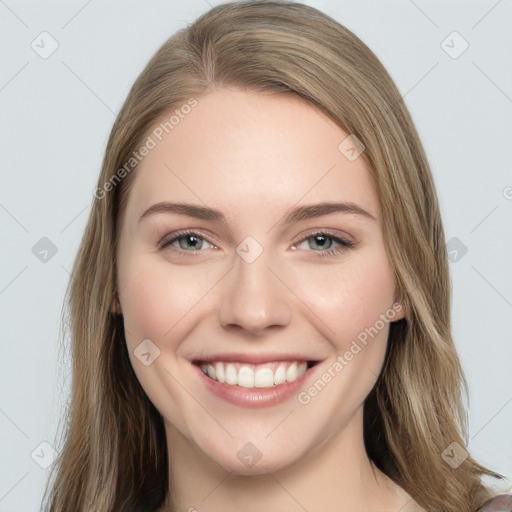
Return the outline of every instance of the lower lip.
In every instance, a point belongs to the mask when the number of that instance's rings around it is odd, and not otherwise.
[[[195,371],[199,373],[199,377],[209,391],[221,398],[235,405],[251,408],[260,408],[273,406],[283,402],[297,394],[306,381],[312,374],[318,365],[308,368],[307,371],[293,382],[285,383],[269,388],[247,388],[236,385],[231,385],[219,382],[207,376],[198,365],[193,364]]]

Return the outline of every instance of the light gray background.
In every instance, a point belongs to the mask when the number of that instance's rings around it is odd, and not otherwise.
[[[151,1],[20,2],[0,0],[0,156],[1,160],[0,217],[1,232],[0,305],[2,315],[0,371],[0,511],[38,511],[48,469],[40,467],[52,462],[52,446],[69,384],[69,368],[59,358],[58,343],[62,303],[72,263],[85,226],[109,131],[128,90],[150,57],[171,34],[220,1]],[[329,14],[352,30],[376,53],[395,80],[416,123],[435,176],[448,241],[455,237],[468,248],[451,263],[454,298],[453,330],[470,386],[470,449],[478,460],[512,478],[512,272],[512,175],[510,159],[512,108],[512,1],[398,1],[326,0],[305,2]],[[43,263],[31,249],[46,236],[58,250]],[[45,60],[37,53],[51,49],[49,36],[38,36],[45,30],[59,43],[56,51]],[[457,59],[464,44],[455,31],[470,45]]]

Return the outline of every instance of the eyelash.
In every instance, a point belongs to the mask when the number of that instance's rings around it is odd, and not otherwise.
[[[294,247],[311,238],[321,235],[326,237],[339,244],[339,246],[325,250],[318,250],[306,251],[317,253],[319,257],[333,257],[343,253],[345,249],[351,249],[355,247],[355,243],[348,240],[342,237],[335,236],[327,231],[322,231],[321,230],[310,233],[293,244]],[[203,240],[213,245],[215,245],[199,233],[191,230],[183,230],[171,234],[171,238],[167,235],[157,243],[157,248],[162,250],[165,249],[175,242],[189,235],[191,235],[198,239]],[[199,250],[186,251],[176,248],[175,249],[180,256],[186,257],[190,254],[195,254],[203,251]]]

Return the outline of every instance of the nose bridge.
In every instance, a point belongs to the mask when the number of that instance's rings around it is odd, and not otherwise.
[[[247,239],[237,246],[237,255],[234,263],[234,267],[230,273],[219,310],[219,315],[222,326],[237,326],[254,334],[259,334],[269,326],[286,325],[289,321],[291,312],[286,288],[275,275],[272,263],[272,252],[254,243],[254,240]]]

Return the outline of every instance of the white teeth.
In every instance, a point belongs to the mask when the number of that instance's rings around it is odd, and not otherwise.
[[[243,387],[250,388],[254,388],[255,380],[255,373],[250,367],[246,366],[242,366],[238,372],[238,385]]]
[[[284,365],[280,364],[277,369],[274,375],[274,384],[277,385],[286,382],[286,370]]]
[[[297,379],[297,363],[293,362],[288,368],[286,371],[286,378],[287,382],[291,382]]]
[[[260,388],[271,387],[274,385],[274,374],[270,368],[258,368],[254,373],[254,387]]]
[[[224,383],[225,381],[224,367],[223,363],[219,362],[218,361],[215,365],[215,377],[219,382]]]
[[[225,367],[225,382],[228,384],[233,385],[237,385],[238,381],[237,372],[235,367],[234,364],[228,363]]]
[[[266,365],[251,365],[239,363],[231,363],[215,362],[201,365],[202,371],[211,378],[221,383],[225,383],[231,385],[236,385],[247,388],[267,388],[282,384],[286,382],[293,382],[307,371],[307,362],[294,362],[269,363]]]

